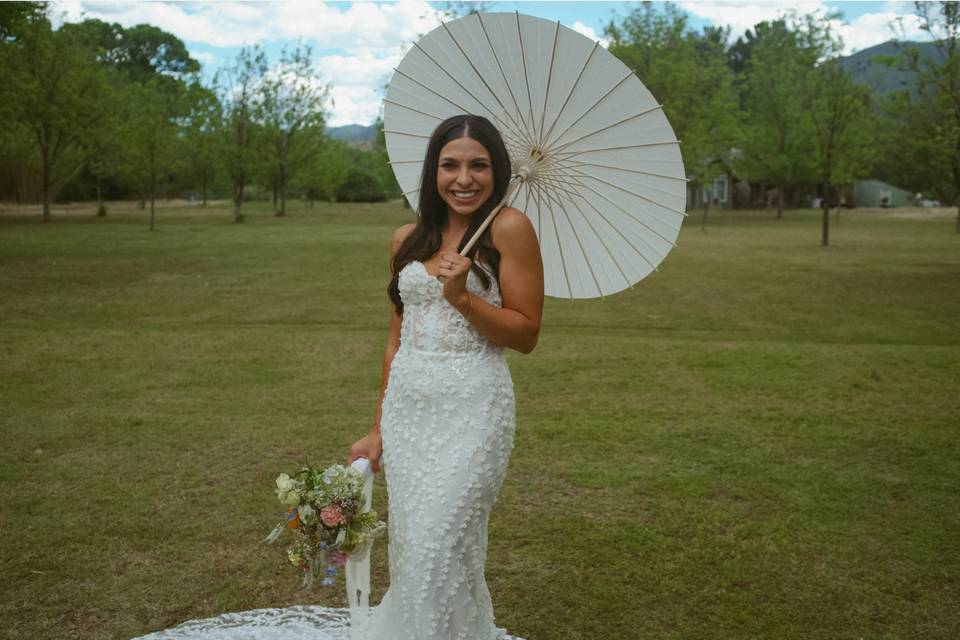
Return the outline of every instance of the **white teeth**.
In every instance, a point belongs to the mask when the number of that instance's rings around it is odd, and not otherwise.
[[[468,199],[474,197],[478,193],[477,191],[463,192],[457,192],[453,192],[455,197],[463,199]]]

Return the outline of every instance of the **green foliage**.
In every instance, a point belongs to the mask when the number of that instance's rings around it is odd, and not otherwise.
[[[95,131],[104,93],[105,75],[92,53],[72,29],[53,30],[47,17],[32,15],[21,22],[16,36],[3,43],[3,65],[0,77],[0,102],[7,117],[20,124],[31,134],[37,148],[44,221],[49,220],[50,204],[64,184],[80,170],[91,153],[91,133]]]
[[[117,72],[130,82],[143,83],[157,76],[164,76],[174,82],[200,70],[200,64],[191,57],[184,44],[179,38],[152,25],[142,24],[127,28],[115,23],[108,23],[95,19],[87,19],[77,24],[65,23],[64,28],[75,32],[88,48],[95,50],[101,63]]]
[[[612,39],[608,50],[631,68],[660,102],[681,144],[681,150],[688,175],[695,185],[709,184],[714,176],[727,170],[729,152],[740,137],[736,94],[726,56],[726,30],[708,29],[699,34],[690,30],[687,24],[687,16],[671,3],[660,5],[644,2],[619,21],[609,23],[604,32]]]
[[[244,189],[252,180],[262,162],[261,149],[262,137],[258,136],[255,120],[258,96],[267,68],[266,55],[259,46],[243,47],[231,65],[220,72],[214,84],[220,94],[224,123],[221,136],[226,169],[233,185],[234,221],[242,221],[241,209],[244,198]]]
[[[300,170],[291,185],[304,190],[309,201],[322,200],[333,201],[351,171],[351,164],[347,145],[341,141],[325,137],[322,128],[304,130],[303,151]]]
[[[380,202],[386,200],[386,196],[378,181],[369,173],[357,168],[353,168],[337,192],[336,199],[340,202]]]
[[[126,88],[125,99],[128,109],[124,126],[125,156],[135,183],[139,188],[143,198],[150,201],[150,229],[154,227],[154,202],[161,187],[168,182],[180,157],[180,141],[178,119],[184,115],[185,109],[184,94],[177,85],[164,84],[159,78],[153,78],[142,84],[132,83]]]
[[[922,28],[933,40],[938,57],[921,56],[916,48],[905,46],[899,59],[887,62],[901,64],[917,73],[918,81],[916,91],[902,91],[891,95],[881,104],[886,132],[893,139],[896,150],[895,163],[886,158],[879,168],[882,173],[901,172],[917,188],[943,201],[953,203],[958,207],[956,232],[960,233],[960,5],[954,2],[916,3],[916,10]]]
[[[292,50],[283,49],[278,66],[263,76],[258,98],[256,120],[262,125],[267,147],[270,151],[270,162],[265,164],[266,173],[271,178],[279,197],[278,215],[286,215],[286,191],[289,183],[304,165],[311,146],[302,143],[310,140],[301,134],[307,129],[323,132],[325,104],[329,98],[330,85],[322,83],[322,78],[312,63],[311,47],[299,45]]]
[[[820,54],[819,47],[809,41],[793,22],[780,19],[755,25],[755,35],[748,30],[738,51],[743,63],[740,81],[745,124],[742,146],[736,165],[738,176],[752,181],[775,185],[781,189],[778,210],[782,213],[782,188],[813,181],[814,163],[813,134],[812,123],[804,110],[805,92],[809,89],[806,79],[813,69]]]

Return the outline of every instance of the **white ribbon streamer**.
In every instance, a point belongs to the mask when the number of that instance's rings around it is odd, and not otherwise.
[[[370,552],[371,544],[368,542],[349,555],[345,568],[346,588],[351,620],[351,639],[356,640],[363,640],[362,632],[370,611],[369,605],[370,585]],[[362,512],[369,511],[371,507],[373,480],[373,473],[369,460],[365,458],[358,458],[350,466],[363,473],[364,483],[362,491],[363,499]]]

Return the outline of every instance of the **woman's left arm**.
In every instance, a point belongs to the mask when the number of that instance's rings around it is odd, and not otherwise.
[[[533,226],[525,215],[515,209],[505,207],[492,222],[491,232],[494,242],[501,255],[499,273],[502,307],[493,306],[466,290],[466,278],[472,262],[454,253],[441,254],[441,266],[445,261],[453,263],[451,268],[440,268],[439,274],[445,277],[444,296],[474,327],[478,332],[495,344],[529,354],[536,345],[540,331],[544,298],[543,268],[539,245]]]

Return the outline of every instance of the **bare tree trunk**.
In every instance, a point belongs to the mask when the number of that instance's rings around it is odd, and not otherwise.
[[[155,214],[155,201],[156,181],[155,177],[151,176],[150,195],[150,206],[149,229],[151,232],[154,230]]]
[[[276,215],[281,217],[286,215],[286,177],[284,168],[282,166],[278,172],[277,183],[277,191],[279,192],[280,206],[279,211],[277,211]]]
[[[234,208],[234,222],[239,223],[243,221],[243,217],[241,210],[244,186],[243,182],[235,186]]]
[[[96,185],[97,201],[97,216],[102,217],[106,215],[106,210],[103,203],[101,184],[99,178]]]
[[[958,204],[957,207],[957,213],[956,232],[958,234],[960,234],[960,204]]]
[[[777,184],[777,218],[778,220],[783,218],[784,208],[784,190],[782,184]]]
[[[707,217],[709,212],[712,199],[712,195],[706,198],[703,210],[701,221],[701,230],[705,230],[706,226]]]
[[[822,210],[822,239],[821,246],[829,246],[829,201],[827,196],[828,190],[828,183],[823,183],[822,191],[823,195],[821,204]]]
[[[51,213],[50,212],[50,175],[49,160],[47,157],[46,153],[43,154],[42,179],[42,221],[45,223],[49,221]]]

